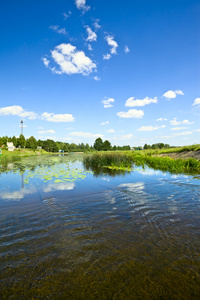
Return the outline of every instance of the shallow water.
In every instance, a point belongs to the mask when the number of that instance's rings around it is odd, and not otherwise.
[[[0,293],[1,299],[200,299],[200,181],[189,175],[173,175],[150,169],[145,170],[138,168],[130,173],[113,175],[103,174],[98,175],[85,171],[80,156],[71,155],[66,157],[44,157],[24,159],[22,162],[3,168],[0,177]]]

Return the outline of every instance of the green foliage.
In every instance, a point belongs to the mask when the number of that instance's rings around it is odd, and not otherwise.
[[[90,156],[86,156],[84,159],[84,165],[90,167],[110,167],[127,168],[131,168],[132,165],[131,156],[118,152],[119,153],[113,152],[103,152],[101,153],[96,153]]]
[[[101,138],[100,137],[96,139],[94,144],[94,148],[98,151],[104,150],[103,149],[103,142]]]
[[[103,144],[103,150],[106,151],[111,150],[112,147],[110,142],[107,140],[105,140]]]
[[[59,149],[56,142],[50,139],[47,139],[47,140],[43,142],[43,149],[48,152],[58,152]]]
[[[32,135],[30,138],[26,140],[26,147],[32,149],[32,150],[36,150],[37,146],[37,141]]]
[[[19,147],[24,148],[26,145],[26,141],[24,135],[20,134],[19,138],[17,140],[17,147],[21,146]]]

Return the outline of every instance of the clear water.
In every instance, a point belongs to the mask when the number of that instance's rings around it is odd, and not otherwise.
[[[130,173],[112,176],[105,173],[98,176],[84,170],[81,158],[74,155],[68,157],[40,158],[25,159],[21,162],[3,169],[0,177],[0,299],[200,299],[200,181],[189,175],[173,175],[150,169],[145,170],[138,168]]]

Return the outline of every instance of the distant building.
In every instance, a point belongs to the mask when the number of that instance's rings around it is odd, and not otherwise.
[[[37,146],[37,149],[40,150],[43,148],[41,146]]]
[[[7,142],[8,151],[14,151],[15,149],[15,145],[14,147],[13,142]]]

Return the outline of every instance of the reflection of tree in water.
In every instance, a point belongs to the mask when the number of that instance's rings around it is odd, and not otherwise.
[[[124,176],[129,173],[130,173],[130,171],[122,169],[114,169],[103,167],[97,167],[84,165],[85,169],[88,171],[92,171],[94,176],[96,177],[104,175],[108,175],[112,177],[123,176]]]

